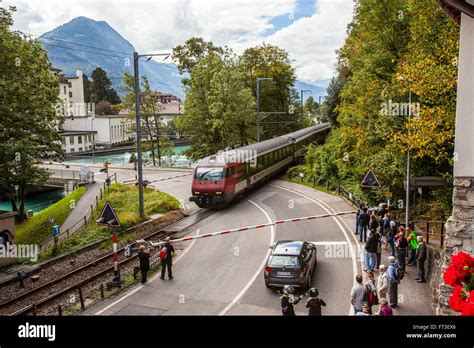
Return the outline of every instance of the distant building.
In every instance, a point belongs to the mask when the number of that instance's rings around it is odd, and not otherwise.
[[[66,115],[70,115],[79,116],[87,114],[87,108],[85,103],[84,94],[84,90],[83,71],[79,69],[76,70],[76,76],[69,76],[64,75],[60,69],[52,68],[52,72],[59,76],[60,80],[60,87],[58,95],[62,102],[63,114]]]

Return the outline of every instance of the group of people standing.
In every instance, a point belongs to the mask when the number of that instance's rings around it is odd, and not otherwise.
[[[392,315],[392,308],[398,307],[398,286],[403,278],[406,270],[406,266],[418,267],[418,273],[417,282],[422,283],[426,282],[425,275],[425,263],[427,255],[427,248],[423,238],[408,226],[404,226],[391,215],[390,207],[380,203],[378,210],[372,209],[366,204],[361,204],[356,214],[356,227],[355,234],[359,236],[359,242],[365,243],[364,252],[364,270],[367,276],[367,281],[364,285],[362,275],[356,276],[356,284],[351,291],[351,301],[356,315],[372,315],[372,306],[380,304],[379,315]],[[389,252],[388,267],[381,263],[383,248]],[[379,269],[379,275],[376,282],[374,272]]]

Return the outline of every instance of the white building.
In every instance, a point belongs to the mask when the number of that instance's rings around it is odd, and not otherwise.
[[[61,136],[62,145],[64,150],[66,154],[75,153],[81,153],[87,151],[91,151],[93,147],[93,143],[94,135],[98,132],[94,131],[80,131],[62,130],[58,132]]]
[[[125,115],[97,115],[93,116],[76,116],[78,117],[69,116],[65,117],[63,128],[66,131],[81,132],[89,132],[95,145],[95,149],[109,148],[115,145],[134,139],[133,132],[131,131],[132,123]],[[83,148],[83,151],[91,151],[93,143],[91,146]],[[66,153],[71,153],[68,151],[74,147],[65,147]],[[76,148],[74,152],[79,152]],[[68,142],[66,139],[66,146]]]

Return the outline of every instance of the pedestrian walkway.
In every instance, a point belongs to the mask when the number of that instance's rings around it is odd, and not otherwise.
[[[88,185],[86,192],[81,197],[78,202],[74,202],[75,206],[61,226],[60,229],[60,233],[64,232],[73,227],[82,219],[84,219],[84,216],[89,217],[91,213],[91,205],[95,205],[96,198],[99,194],[101,189],[103,186],[103,182],[95,182]]]
[[[404,277],[398,287],[399,306],[393,309],[393,315],[435,315],[432,306],[432,299],[428,283],[418,283],[415,279],[417,276],[417,267],[406,266],[406,271]],[[346,211],[355,209],[352,204],[338,196],[319,191],[307,186],[285,181],[277,180],[276,184],[304,194],[320,202],[321,204],[330,206],[336,211]],[[365,243],[359,243],[359,235],[355,235],[355,214],[338,217],[346,229],[350,230],[353,244],[357,246],[358,252],[358,273],[363,274],[363,264],[364,254],[363,254]],[[381,263],[388,267],[389,264],[388,259],[389,254],[387,250],[382,250]],[[376,279],[380,272],[376,269],[374,273]],[[364,273],[364,283],[368,280]],[[350,289],[347,289],[348,299]],[[378,311],[378,306],[376,306],[374,311]]]

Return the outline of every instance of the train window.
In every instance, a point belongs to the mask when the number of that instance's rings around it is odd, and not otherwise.
[[[226,177],[232,177],[234,174],[234,167],[228,167],[226,170]]]
[[[224,172],[224,168],[220,167],[197,167],[196,170],[195,175],[195,179],[201,181],[218,181],[222,180]]]

